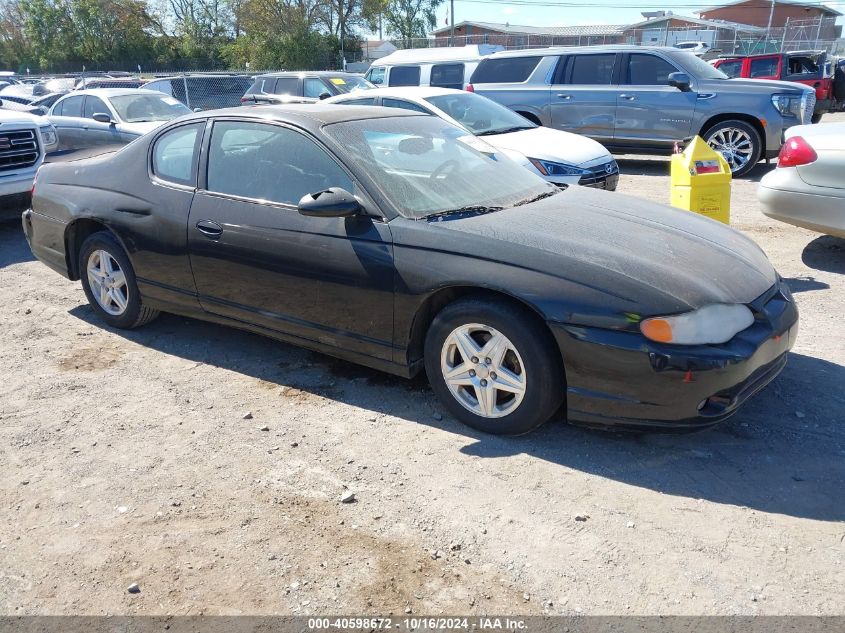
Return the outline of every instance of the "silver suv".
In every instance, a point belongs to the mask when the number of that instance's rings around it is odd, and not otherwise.
[[[496,53],[483,60],[472,76],[469,89],[505,105],[538,124],[585,135],[602,143],[614,153],[669,153],[675,143],[699,134],[727,159],[735,176],[745,175],[759,160],[776,156],[782,144],[784,131],[793,125],[810,123],[815,102],[813,89],[798,84],[776,81],[732,79],[691,53],[672,48],[627,46],[549,48]]]

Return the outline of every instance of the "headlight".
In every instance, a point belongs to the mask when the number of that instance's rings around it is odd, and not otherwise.
[[[46,146],[56,145],[58,142],[58,138],[56,129],[51,125],[47,126],[40,127],[41,134],[43,143]]]
[[[801,95],[776,95],[770,97],[775,108],[784,116],[790,116],[802,120],[802,102],[803,100]]]
[[[529,158],[529,161],[545,176],[581,176],[589,173],[589,171],[569,164],[554,162],[533,158]]]
[[[648,339],[658,342],[685,345],[719,344],[727,342],[739,332],[750,326],[754,321],[754,316],[747,306],[739,304],[713,304],[694,311],[678,315],[645,319],[640,324],[641,331]]]

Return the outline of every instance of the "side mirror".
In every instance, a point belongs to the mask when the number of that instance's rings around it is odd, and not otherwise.
[[[202,108],[198,107],[194,107],[196,108],[193,108],[193,112],[198,113],[203,111]]]
[[[341,188],[333,187],[326,190],[308,194],[302,197],[298,205],[298,212],[304,216],[321,217],[350,217],[358,214],[361,210],[360,204],[353,194]]]
[[[324,92],[319,95],[319,100],[323,100],[328,98],[331,97],[331,94],[327,92]]]
[[[668,75],[668,85],[675,87],[684,92],[687,92],[691,90],[690,85],[691,81],[690,77],[685,73],[679,72],[675,72]]]
[[[34,114],[42,116],[46,116],[49,112],[47,107],[43,106],[37,106],[33,109],[36,111],[32,113]]]
[[[94,113],[92,117],[94,120],[101,123],[112,124],[114,123],[110,114],[104,113],[98,112],[100,113]]]

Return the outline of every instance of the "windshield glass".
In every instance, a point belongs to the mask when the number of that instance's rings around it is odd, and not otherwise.
[[[425,100],[444,112],[470,131],[477,135],[490,135],[537,127],[536,125],[504,106],[484,97],[469,92],[457,92],[453,94],[428,97]]]
[[[326,79],[341,93],[346,93],[375,88],[375,86],[362,77],[348,76],[330,76]]]
[[[690,74],[699,79],[729,79],[729,76],[694,54],[689,52],[680,52],[677,56],[678,60]]]
[[[164,95],[133,94],[111,97],[110,100],[120,119],[128,123],[158,121],[167,121],[191,112],[186,106],[174,98]]]
[[[415,116],[358,120],[326,125],[324,131],[366,174],[402,216],[415,219],[468,208],[481,213],[486,208],[506,208],[542,195],[556,192],[557,188],[509,159],[480,139],[439,118],[430,116]]]

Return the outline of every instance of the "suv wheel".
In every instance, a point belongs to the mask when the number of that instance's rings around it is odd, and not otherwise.
[[[751,124],[738,120],[726,120],[718,123],[706,130],[702,136],[707,143],[716,151],[721,153],[730,166],[732,175],[736,177],[745,176],[759,161],[762,154],[762,140],[758,131]]]

